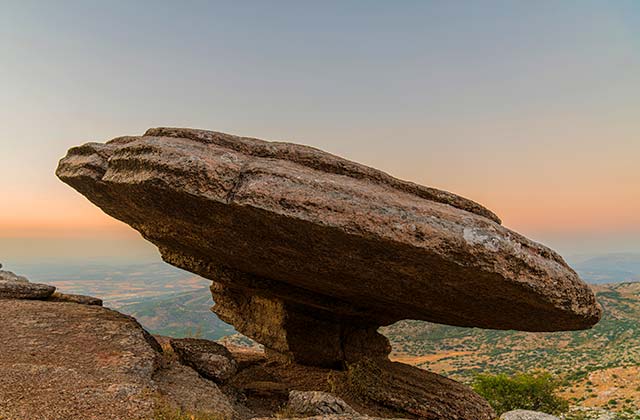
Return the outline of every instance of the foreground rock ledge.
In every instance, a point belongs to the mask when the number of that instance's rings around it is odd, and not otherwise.
[[[237,416],[231,404],[216,385],[201,378],[191,368],[173,364],[163,368],[159,344],[132,318],[100,306],[63,302],[1,299],[0,304],[0,409],[0,418],[8,420],[67,420],[72,419],[95,420],[145,420],[152,419],[159,403],[184,406],[190,409],[204,408],[219,415],[221,419],[237,420]]]

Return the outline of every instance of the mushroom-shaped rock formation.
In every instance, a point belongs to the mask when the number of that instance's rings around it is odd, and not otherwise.
[[[451,193],[402,181],[382,172],[304,145],[267,141],[202,130],[155,127],[141,136],[118,137],[104,144],[90,143],[71,149],[60,162],[56,175],[108,214],[130,225],[160,249],[164,261],[212,280],[216,314],[265,346],[271,356],[285,357],[304,364],[333,366],[365,356],[386,358],[391,348],[377,328],[406,318],[459,326],[536,331],[578,330],[593,326],[602,314],[591,290],[557,253],[502,226],[499,218],[481,205]]]
[[[376,329],[403,319],[416,319],[460,326],[537,331],[576,330],[590,327],[598,321],[602,313],[591,290],[555,252],[501,226],[500,218],[479,204],[447,192],[402,181],[384,173],[307,146],[239,137],[222,133],[190,129],[150,128],[143,136],[117,138],[104,144],[90,143],[70,149],[57,168],[58,176],[111,216],[130,225],[158,247],[164,261],[212,280],[214,311],[241,332],[265,345],[268,357],[321,367],[342,367],[347,362],[374,361],[396,394],[377,398],[382,405],[398,408],[399,395],[407,395],[412,416],[450,420],[494,418],[490,406],[465,386],[412,367],[388,362],[389,342]]]

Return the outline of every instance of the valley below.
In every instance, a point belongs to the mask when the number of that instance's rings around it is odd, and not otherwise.
[[[392,359],[416,366],[470,384],[477,374],[504,374],[548,372],[562,382],[561,394],[573,407],[621,412],[637,412],[640,402],[640,283],[636,282],[635,259],[625,266],[617,256],[611,263],[615,271],[590,260],[584,261],[589,270],[579,271],[581,276],[592,283],[617,278],[626,282],[591,284],[604,311],[603,319],[591,330],[550,333],[533,333],[454,327],[419,321],[406,320],[380,329],[393,346]],[[17,267],[17,271],[27,273],[34,281],[43,280],[68,292],[94,295],[103,298],[106,306],[133,316],[153,334],[176,337],[197,337],[230,342],[237,345],[256,346],[255,342],[239,334],[229,325],[221,321],[209,310],[213,303],[209,289],[209,281],[162,263],[151,263],[114,268],[109,266],[65,267]],[[629,257],[622,260],[629,263]]]

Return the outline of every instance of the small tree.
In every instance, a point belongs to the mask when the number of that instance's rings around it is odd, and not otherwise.
[[[543,373],[535,375],[522,373],[510,377],[504,374],[494,375],[480,375],[475,378],[473,388],[477,393],[484,397],[499,415],[505,412],[517,409],[533,410],[553,414],[559,414],[568,411],[568,402],[555,394],[560,383],[547,373]]]

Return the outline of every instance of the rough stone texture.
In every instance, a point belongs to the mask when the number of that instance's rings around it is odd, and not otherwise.
[[[47,285],[34,283],[6,281],[8,282],[0,282],[0,300],[5,299],[45,299],[51,296],[55,292],[55,287]]]
[[[69,302],[87,305],[103,306],[103,302],[101,299],[89,296],[73,294],[66,294],[58,292],[55,292],[46,300],[56,302]]]
[[[211,288],[213,298],[216,303],[213,310],[221,320],[233,325],[238,330],[264,344],[268,358],[283,361],[293,359],[299,363],[314,365],[339,366],[338,361],[354,361],[366,356],[372,358],[386,358],[392,349],[387,338],[377,332],[377,327],[366,324],[363,320],[344,319],[312,308],[290,303],[278,298],[267,298],[263,296],[246,294],[217,282],[213,282]],[[220,278],[227,278],[219,270]]]
[[[0,264],[0,282],[17,282],[26,283],[30,281],[27,278],[23,276],[17,275],[11,271],[1,270],[2,266],[2,264]]]
[[[229,384],[243,391],[247,397],[246,404],[260,417],[270,417],[288,403],[290,391],[318,391],[327,392],[343,400],[358,413],[374,417],[383,417],[418,418],[432,420],[492,420],[496,417],[489,404],[466,386],[432,373],[404,364],[370,360],[368,363],[359,362],[345,371],[312,366],[301,365],[294,362],[284,363],[262,362],[248,366],[230,380]]]
[[[318,391],[294,391],[290,391],[288,406],[294,413],[311,416],[320,415],[342,415],[346,414],[355,415],[359,414],[343,400],[329,393]]]
[[[526,410],[515,410],[504,413],[500,416],[500,420],[559,420],[559,418],[555,416],[544,413],[534,411]]]
[[[152,412],[152,402],[148,395],[159,354],[149,342],[149,338],[132,318],[104,308],[69,303],[23,300],[0,300],[0,400],[0,412],[6,420],[119,419],[144,419]]]
[[[239,415],[227,396],[213,383],[200,377],[192,368],[177,363],[173,363],[165,368],[158,371],[154,377],[159,392],[165,401],[170,401],[172,405],[177,407],[187,413],[209,413],[215,415],[215,418],[222,420],[227,419],[237,419]]]
[[[193,368],[204,377],[220,383],[225,381],[236,373],[238,366],[231,353],[223,346],[210,340],[189,338],[171,339],[170,344],[173,349],[182,363]]]
[[[386,361],[375,361],[365,359],[349,367],[346,376],[346,387],[345,392],[354,394],[365,401],[375,401],[375,403],[386,407],[397,413],[402,413],[410,417],[433,420],[491,420],[495,418],[494,411],[484,399],[472,391],[469,387],[447,378],[402,363]],[[336,383],[338,389],[341,383]]]
[[[213,280],[215,311],[241,331],[275,352],[305,363],[335,365],[368,353],[384,357],[390,347],[375,329],[402,319],[418,319],[453,325],[536,331],[587,329],[598,321],[602,313],[592,292],[557,253],[501,226],[498,218],[483,206],[453,194],[395,179],[382,172],[306,146],[265,141],[202,130],[157,128],[140,137],[120,137],[105,144],[91,143],[71,149],[59,164],[57,175],[107,213],[139,230],[146,239],[157,245],[165,261]]]
[[[27,300],[0,300],[0,408],[0,417],[4,420],[67,420],[72,419],[95,420],[151,420],[159,407],[178,407],[190,413],[207,413],[221,419],[234,419],[238,417],[230,401],[214,383],[201,378],[192,368],[173,362],[168,364],[162,359],[160,346],[133,318],[96,305],[80,305],[76,303]]]

